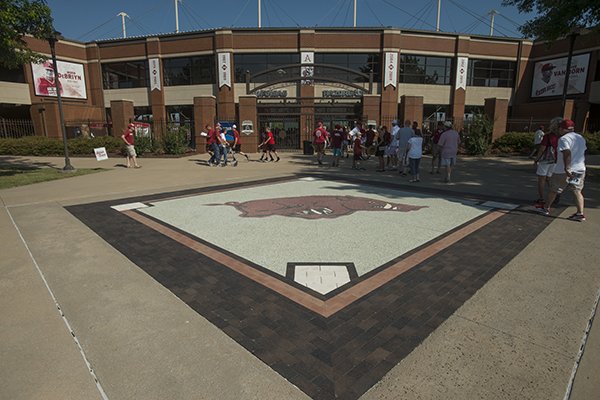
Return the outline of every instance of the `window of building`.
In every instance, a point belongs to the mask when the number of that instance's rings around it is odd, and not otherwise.
[[[423,104],[423,120],[432,121],[443,121],[451,119],[450,105],[443,105],[427,104]]]
[[[469,59],[469,62],[467,78],[467,85],[472,86],[499,87],[513,87],[516,68],[516,62],[500,60],[487,60]]]
[[[211,84],[215,83],[215,62],[213,54],[205,56],[200,56],[177,58],[163,59],[164,82],[164,86],[192,85],[205,84]]]
[[[381,81],[381,55],[378,53],[315,53],[315,64],[328,64],[340,67],[348,68],[355,71],[368,75],[373,71],[373,81],[377,82]],[[324,67],[317,67],[314,74],[321,77],[326,76],[351,82],[369,82],[369,78],[358,75]]]
[[[271,54],[234,54],[235,82],[238,83],[245,83],[245,79],[246,71],[249,71],[251,76],[260,72],[281,66],[291,64],[296,64],[300,63],[300,53],[273,53]],[[258,80],[261,82],[267,82],[281,76],[274,72],[273,73],[260,76]]]
[[[452,58],[446,57],[437,57],[417,55],[402,54],[400,58],[400,82],[405,83],[432,84],[445,85],[449,85],[451,82]]]
[[[173,105],[171,106],[167,106],[166,109],[168,120],[172,122],[184,122],[188,121],[193,120],[194,105]]]
[[[102,68],[104,89],[115,89],[128,88],[149,87],[149,81],[148,60],[141,60],[139,61],[132,61],[102,64]]]
[[[26,83],[25,79],[24,72],[22,67],[11,69],[0,66],[0,81],[19,83]]]

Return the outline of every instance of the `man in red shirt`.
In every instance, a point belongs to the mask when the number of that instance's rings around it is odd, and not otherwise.
[[[341,126],[339,124],[334,126],[335,128],[331,136],[331,140],[332,154],[334,158],[332,165],[334,167],[339,166],[339,161],[342,154],[342,149],[344,140],[346,135]]]
[[[315,151],[317,154],[317,160],[319,165],[323,164],[322,160],[324,156],[324,152],[325,146],[328,141],[329,134],[323,125],[324,124],[319,120],[317,129],[313,132],[313,144]]]
[[[133,123],[129,123],[127,127],[123,132],[121,136],[126,145],[127,163],[127,168],[132,168],[131,161],[133,161],[133,166],[136,168],[140,168],[137,162],[136,158],[137,156],[134,145],[134,138],[135,126]]]
[[[218,132],[207,124],[206,129],[208,130],[207,139],[207,145],[212,153],[212,154],[208,162],[208,166],[218,166],[220,161],[221,156],[219,148]]]
[[[234,137],[234,141],[232,145],[232,156],[234,160],[234,166],[237,165],[237,161],[235,158],[235,154],[240,154],[246,157],[247,161],[249,161],[249,159],[248,155],[242,152],[241,149],[241,140],[239,131],[237,130],[237,126],[234,124],[232,127],[232,129]]]
[[[277,162],[281,160],[276,151],[274,136],[270,128],[266,127],[266,131],[264,136],[265,138],[263,142],[258,146],[263,148],[263,152],[268,152],[269,157],[271,162],[273,161]],[[273,158],[272,153],[274,153],[277,158],[275,161]],[[266,155],[265,160],[266,162]],[[262,161],[262,156],[261,159]]]

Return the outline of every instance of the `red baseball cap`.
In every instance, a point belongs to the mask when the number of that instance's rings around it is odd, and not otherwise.
[[[542,66],[542,71],[545,71],[554,69],[555,67],[554,65],[550,63],[547,63]]]
[[[575,125],[573,121],[569,119],[564,119],[560,124],[560,128],[565,129],[574,129]]]

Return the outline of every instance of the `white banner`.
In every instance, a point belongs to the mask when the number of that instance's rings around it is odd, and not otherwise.
[[[58,79],[61,96],[69,98],[87,99],[84,69],[82,64],[61,61],[57,61]],[[49,60],[43,63],[31,63],[35,92],[36,96],[50,96],[55,97],[57,96],[55,79],[52,60]]]
[[[161,81],[160,66],[160,62],[158,58],[149,59],[150,77],[150,81],[151,91],[155,89],[161,91]]]
[[[455,86],[455,90],[461,88],[466,90],[467,75],[468,67],[468,57],[457,57],[456,79]]]
[[[219,88],[225,85],[231,88],[231,70],[230,57],[230,53],[218,53],[219,67]]]
[[[311,64],[314,64],[314,52],[301,52],[301,64],[308,64],[301,67],[301,77],[306,78],[312,78],[314,75],[314,66]],[[301,82],[302,85],[311,85],[315,82],[311,79],[303,79]]]
[[[384,88],[390,85],[396,88],[397,84],[398,57],[398,54],[394,52],[386,52],[385,57],[385,71]]]
[[[534,67],[532,83],[531,98],[535,97],[558,96],[562,95],[564,88],[564,83],[566,75],[567,57],[554,59],[537,62]],[[587,80],[590,53],[578,55],[572,57],[568,85],[567,94],[578,94],[585,93]]]

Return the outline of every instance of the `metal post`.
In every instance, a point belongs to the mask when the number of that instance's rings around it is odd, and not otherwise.
[[[580,33],[574,32],[569,35],[570,42],[569,43],[569,50],[566,69],[564,84],[562,96],[562,105],[561,109],[563,118],[565,117],[566,99],[567,97],[568,85],[570,74],[572,57],[574,46],[575,40]]]
[[[258,0],[258,28],[261,28],[261,2],[262,1]]]
[[[122,22],[122,30],[123,38],[126,38],[126,30],[125,17],[130,17],[125,12],[121,12],[116,16],[121,16]]]
[[[61,37],[59,32],[54,31],[48,39],[50,45],[52,58],[55,81],[55,84],[60,121],[61,128],[63,141],[65,158],[65,165],[62,171],[69,172],[75,171],[75,169],[70,162],[67,142],[67,138],[65,126],[63,109],[62,104],[62,99],[59,80],[59,76],[57,66],[56,54],[55,47],[56,43]]]
[[[495,15],[499,13],[497,11],[492,9],[489,14],[491,15],[490,33],[490,36],[493,36],[494,24]]]
[[[353,21],[353,27],[356,28],[357,16],[357,0],[354,0],[354,4]]]
[[[437,15],[436,31],[440,32],[440,18],[441,4],[441,0],[438,0]]]
[[[175,18],[176,28],[175,32],[178,33],[179,33],[179,24],[178,7],[178,1],[180,0],[174,0],[175,10]]]

